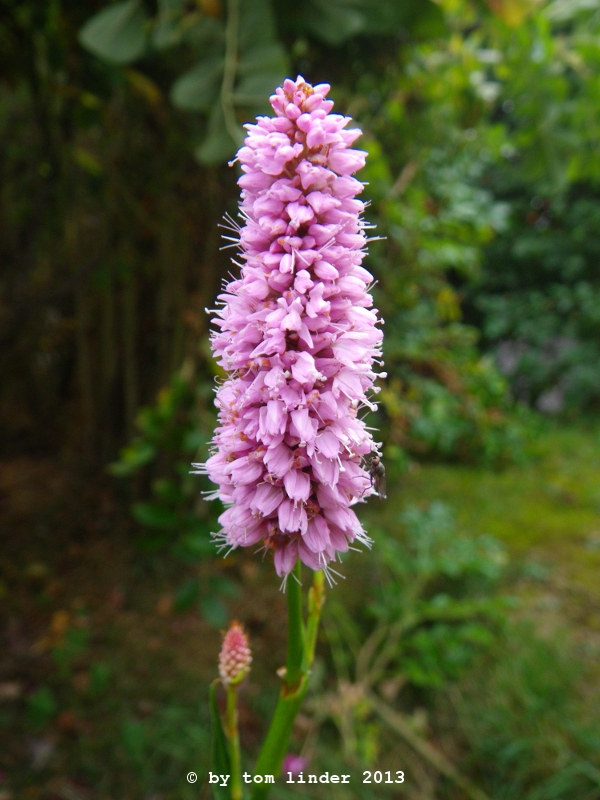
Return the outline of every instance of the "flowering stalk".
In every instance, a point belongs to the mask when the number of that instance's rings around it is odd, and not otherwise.
[[[240,249],[240,278],[229,282],[220,296],[211,348],[228,377],[217,389],[218,423],[206,465],[194,465],[219,487],[211,496],[220,498],[227,508],[220,516],[221,531],[213,535],[221,549],[260,544],[265,554],[271,554],[288,596],[288,647],[285,673],[275,713],[255,767],[255,775],[279,775],[295,719],[307,689],[324,597],[324,578],[331,584],[338,573],[331,566],[355,542],[372,544],[351,507],[378,491],[373,484],[373,464],[379,469],[379,449],[360,414],[361,409],[377,409],[369,394],[376,393],[374,364],[380,363],[382,334],[368,289],[374,278],[361,266],[367,240],[361,215],[365,204],[357,198],[364,186],[352,175],[364,165],[366,153],[351,148],[361,130],[345,129],[350,119],[333,113],[327,83],[312,87],[301,78],[286,80],[270,99],[275,117],[258,117],[256,123],[246,125],[248,134],[237,158],[242,167],[240,215],[243,226],[227,217],[232,245]],[[228,694],[226,735],[229,741],[233,800],[241,794],[235,682],[226,683]],[[308,617],[302,622],[301,563],[314,570],[313,584],[308,594]],[[253,783],[252,800],[265,800],[270,784]]]
[[[249,670],[252,658],[247,637],[241,625],[234,620],[230,626],[224,638],[219,658],[219,673],[227,694],[226,703],[225,732],[229,747],[229,756],[231,771],[231,800],[242,800],[243,794],[241,771],[241,757],[238,726],[237,699],[237,688]]]
[[[231,771],[231,794],[232,800],[242,800],[243,795],[243,791],[241,779],[241,755],[238,726],[237,695],[236,687],[229,685],[227,688],[226,711],[226,722],[225,731],[229,744]]]
[[[288,600],[288,638],[285,683],[290,690],[297,686],[300,680],[304,663],[305,639],[302,616],[301,570],[301,566],[298,561],[292,573],[293,578],[290,582],[287,590]]]
[[[351,148],[361,131],[345,128],[350,119],[331,112],[327,83],[313,87],[300,78],[286,81],[270,99],[275,115],[247,125],[248,135],[237,157],[242,166],[240,215],[244,223],[242,227],[229,218],[233,244],[241,250],[241,277],[227,284],[214,320],[219,330],[211,337],[214,354],[228,376],[218,389],[215,403],[219,410],[219,423],[213,439],[213,453],[204,465],[195,465],[219,486],[215,494],[228,506],[220,517],[221,531],[214,536],[221,547],[228,549],[259,544],[274,557],[275,569],[286,580],[298,560],[331,580],[336,573],[330,565],[356,541],[371,545],[351,506],[375,492],[368,470],[368,455],[378,448],[358,411],[377,408],[368,395],[377,391],[373,367],[380,357],[382,335],[368,288],[374,278],[361,265],[367,240],[361,215],[365,204],[356,198],[364,186],[351,175],[364,165],[365,153]]]

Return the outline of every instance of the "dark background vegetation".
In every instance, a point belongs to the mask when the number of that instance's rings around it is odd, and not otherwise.
[[[594,0],[194,0],[101,2],[0,2],[0,250],[0,509],[1,519],[0,800],[118,800],[208,797],[207,683],[214,677],[221,628],[236,615],[250,631],[256,660],[243,696],[241,727],[247,753],[255,753],[277,690],[275,673],[284,656],[284,604],[269,564],[247,552],[216,560],[209,537],[220,508],[199,498],[205,480],[189,474],[189,462],[204,459],[214,420],[207,309],[232,266],[218,227],[224,212],[237,213],[236,168],[226,165],[244,136],[240,124],[268,110],[267,97],[286,74],[331,84],[337,110],[352,115],[364,131],[367,218],[378,226],[367,265],[378,279],[374,298],[385,319],[387,379],[374,423],[382,430],[390,498],[364,509],[364,521],[376,542],[373,552],[348,559],[345,582],[330,592],[312,690],[294,733],[294,750],[309,758],[312,771],[353,772],[353,789],[318,787],[335,798],[594,800],[600,797],[598,658],[600,647],[600,466],[600,267],[600,5]],[[362,769],[405,770],[403,787],[361,784]],[[273,796],[288,799],[300,795],[281,784]],[[193,788],[184,777],[192,769],[201,777]]]

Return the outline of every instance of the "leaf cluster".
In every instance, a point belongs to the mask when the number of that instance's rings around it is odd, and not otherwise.
[[[183,50],[193,63],[171,86],[170,97],[174,106],[184,111],[201,112],[208,117],[205,136],[196,150],[197,159],[204,164],[218,164],[232,155],[243,139],[239,123],[269,109],[268,97],[289,73],[291,65],[286,44],[292,39],[301,51],[308,46],[303,36],[313,37],[328,45],[338,46],[355,37],[389,35],[390,31],[439,32],[443,29],[443,17],[438,7],[429,0],[399,4],[391,1],[355,0],[310,0],[297,4],[267,0],[236,0],[189,3],[184,0],[158,0],[157,12],[151,16],[141,0],[121,0],[104,8],[86,22],[79,34],[81,45],[107,63],[124,66],[174,48]]]

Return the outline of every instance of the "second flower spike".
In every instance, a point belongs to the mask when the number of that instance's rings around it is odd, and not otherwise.
[[[247,635],[242,625],[234,620],[230,625],[224,637],[219,657],[219,673],[224,686],[238,685],[248,672],[252,661],[252,657]]]

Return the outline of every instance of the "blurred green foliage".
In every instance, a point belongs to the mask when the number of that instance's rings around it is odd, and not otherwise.
[[[120,460],[108,468],[115,477],[121,478],[135,475],[149,465],[155,464],[159,476],[151,480],[151,499],[135,502],[132,508],[135,519],[150,531],[138,544],[147,549],[160,547],[177,535],[178,553],[181,557],[189,559],[204,555],[212,550],[209,538],[211,526],[215,524],[215,514],[208,505],[198,501],[198,480],[190,474],[190,463],[206,451],[206,444],[212,432],[213,418],[209,413],[201,413],[207,388],[206,382],[197,382],[185,369],[173,377],[171,384],[162,389],[154,406],[142,409],[136,419],[137,434],[122,452]]]
[[[423,508],[410,506],[397,517],[372,515],[370,530],[377,541],[364,577],[375,600],[367,605],[358,600],[355,586],[328,601],[325,621],[332,668],[316,670],[308,708],[319,733],[319,750],[308,750],[312,756],[311,771],[338,768],[337,758],[358,775],[364,769],[396,769],[399,762],[410,774],[413,788],[440,798],[482,797],[481,789],[493,800],[592,798],[597,795],[599,775],[597,720],[597,696],[591,686],[585,688],[591,664],[568,632],[555,630],[541,639],[538,627],[528,621],[525,598],[513,595],[520,569],[511,568],[505,547],[493,537],[459,531],[450,506],[436,501]],[[456,758],[453,764],[440,757],[440,749]],[[430,748],[427,740],[434,730],[438,747]],[[370,799],[369,788],[362,786],[357,795]]]
[[[225,165],[243,136],[241,124],[266,108],[267,95],[285,74],[302,71],[310,81],[330,80],[339,109],[355,117],[366,133],[368,216],[386,242],[373,242],[369,265],[379,281],[375,297],[387,321],[385,353],[389,378],[382,394],[382,425],[393,456],[399,447],[417,454],[504,463],[518,456],[526,425],[509,394],[546,411],[594,407],[599,392],[596,253],[592,235],[596,219],[598,10],[590,3],[513,0],[418,2],[246,0],[162,0],[155,6],[135,0],[86,7],[64,0],[45,5],[24,4],[6,9],[1,20],[3,51],[10,66],[2,91],[1,135],[10,143],[2,163],[2,256],[9,266],[0,293],[5,347],[0,419],[10,441],[78,448],[90,463],[107,462],[134,433],[134,420],[142,407],[150,408],[184,362],[191,362],[199,394],[214,375],[197,343],[207,335],[203,306],[210,306],[229,264],[218,252],[217,221],[224,211],[234,212],[237,191]],[[154,464],[152,432],[140,430],[141,438],[122,463]],[[175,392],[182,430],[192,431],[192,401]],[[157,464],[156,475],[167,480],[162,493],[177,491],[170,473]],[[152,524],[152,510],[140,505],[137,515]]]
[[[492,38],[479,31],[473,36],[492,50],[477,79],[498,93],[493,115],[475,127],[474,132],[484,146],[502,129],[500,156],[487,172],[484,185],[508,208],[507,225],[486,247],[483,271],[467,284],[468,318],[481,328],[486,348],[495,352],[516,396],[548,413],[596,408],[600,397],[600,285],[596,239],[599,195],[600,165],[596,143],[600,129],[598,69],[600,65],[600,11],[595,3],[556,1],[544,4],[518,31],[497,30]]]
[[[58,706],[55,697],[51,690],[48,686],[40,686],[29,696],[27,704],[27,710],[29,721],[34,730],[48,724],[51,719],[57,714]]]
[[[395,655],[390,665],[395,675],[402,669],[408,681],[418,686],[443,686],[448,680],[458,677],[477,651],[493,641],[490,627],[501,620],[505,601],[489,597],[490,591],[500,580],[508,558],[500,543],[489,537],[466,537],[457,535],[451,510],[441,502],[434,502],[425,512],[414,506],[402,514],[400,521],[405,525],[406,535],[401,541],[382,536],[381,558],[390,577],[383,581],[370,611],[378,622],[392,628],[401,627],[404,642],[398,643]]]
[[[530,624],[513,628],[489,653],[487,662],[483,659],[457,695],[456,709],[460,727],[470,750],[473,763],[488,764],[491,768],[480,771],[491,796],[500,800],[519,798],[526,800],[567,800],[574,797],[593,800],[600,792],[600,771],[598,760],[600,745],[594,699],[588,705],[576,689],[582,678],[582,667],[570,651],[572,647],[565,634],[548,641],[538,638]]]
[[[205,137],[196,150],[197,158],[205,164],[218,163],[234,153],[243,138],[237,118],[241,114],[245,119],[269,110],[268,97],[289,73],[290,63],[281,34],[284,39],[293,31],[295,38],[311,35],[327,45],[339,46],[358,36],[384,36],[393,30],[430,35],[444,31],[443,14],[431,0],[420,3],[375,2],[371,0],[318,0],[297,4],[264,0],[229,0],[225,3],[204,1],[192,4],[179,0],[158,0],[155,16],[150,18],[141,0],[126,0],[108,6],[85,23],[79,35],[82,45],[106,62],[123,65],[177,46],[185,46],[196,62],[171,85],[170,98],[175,106],[183,110],[205,112],[209,118]]]
[[[433,502],[425,511],[414,506],[401,513],[396,521],[402,535],[391,536],[385,528],[370,527],[378,545],[373,556],[377,562],[378,579],[374,591],[374,599],[366,606],[362,620],[353,619],[343,603],[333,600],[328,611],[337,630],[335,636],[346,641],[356,663],[355,681],[362,686],[379,691],[391,679],[396,682],[396,694],[405,686],[437,688],[460,676],[480,651],[488,648],[502,629],[508,610],[515,602],[496,593],[507,564],[507,555],[501,543],[489,536],[469,537],[458,534],[451,509],[441,502]],[[349,675],[350,663],[338,662],[339,678]]]
[[[84,628],[71,627],[67,630],[63,640],[52,649],[52,655],[59,673],[62,677],[66,677],[70,675],[72,665],[86,649],[89,643],[89,631]]]
[[[191,473],[191,462],[206,459],[208,443],[214,426],[214,416],[206,407],[206,395],[213,396],[208,382],[195,380],[188,363],[160,393],[156,404],[141,410],[136,419],[137,434],[123,450],[120,459],[109,466],[109,472],[117,478],[134,478],[131,488],[147,498],[131,505],[132,514],[142,531],[136,536],[136,545],[145,552],[167,550],[171,556],[186,564],[192,564],[201,559],[217,557],[210,533],[219,529],[217,518],[222,508],[220,501],[205,502],[199,492],[199,484],[208,492],[212,486],[207,480]],[[186,579],[177,588],[174,599],[174,611],[182,612],[193,606],[198,607],[207,622],[217,628],[226,625],[228,617],[226,599],[238,596],[237,584],[224,577],[216,574],[203,583],[196,577]]]
[[[387,241],[373,245],[372,263],[380,282],[376,298],[386,321],[384,352],[390,377],[381,397],[392,441],[418,454],[432,453],[497,463],[518,457],[523,431],[505,383],[491,359],[478,352],[478,331],[462,322],[461,295],[455,284],[478,275],[485,245],[506,225],[507,207],[478,185],[493,156],[474,149],[467,125],[464,93],[468,67],[465,63],[457,71],[455,58],[442,59],[438,43],[417,45],[384,87],[371,86],[371,95],[380,95],[378,104],[371,102],[366,123],[372,137],[367,143],[370,154],[365,172],[379,231]],[[454,87],[448,71],[459,72]],[[461,47],[460,60],[470,61]]]

